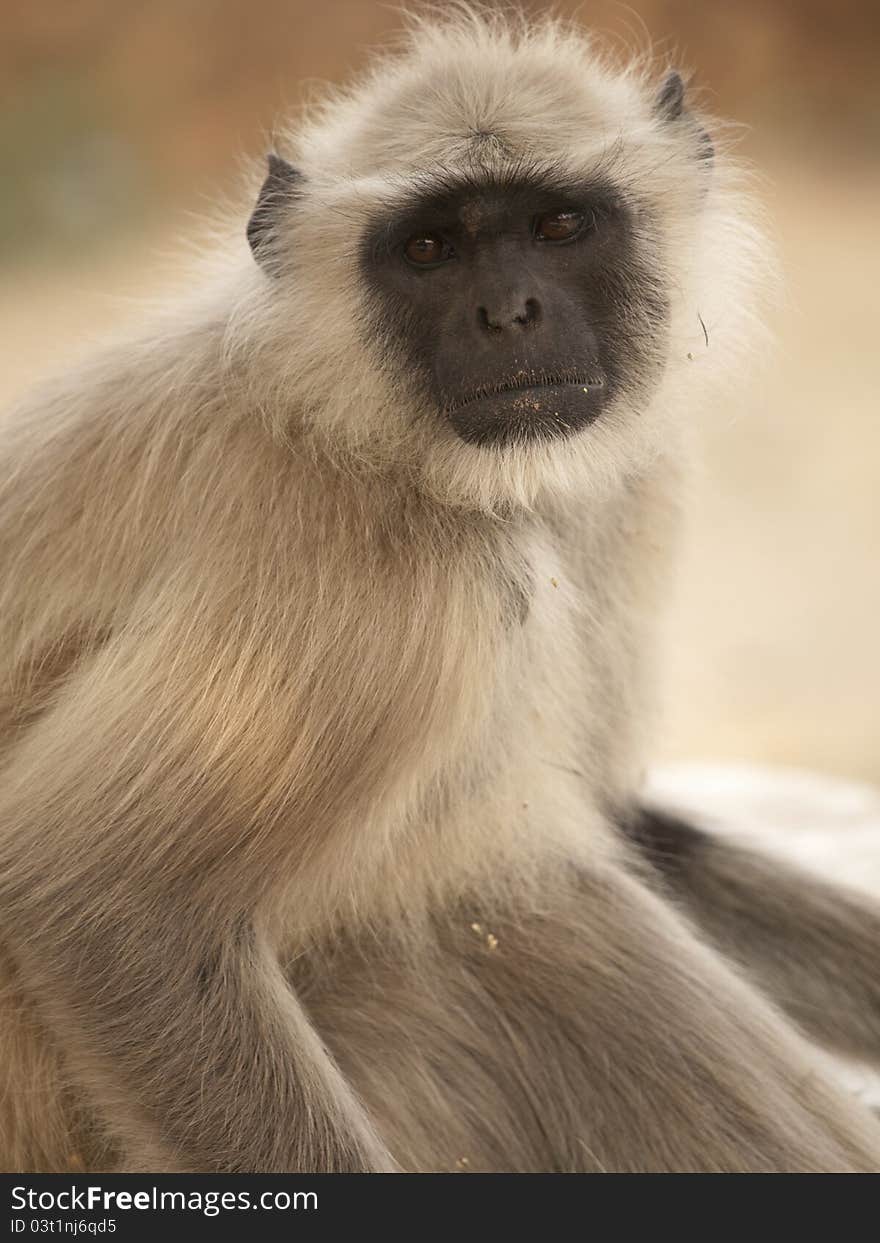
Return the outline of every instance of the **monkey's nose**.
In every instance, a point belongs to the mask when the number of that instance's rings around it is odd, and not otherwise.
[[[477,312],[479,324],[486,332],[498,333],[511,329],[519,329],[536,324],[540,317],[540,304],[536,298],[527,298],[523,300],[511,299],[509,303],[495,305],[490,308],[480,305]]]

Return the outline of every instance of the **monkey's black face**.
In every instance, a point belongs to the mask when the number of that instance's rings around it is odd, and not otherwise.
[[[638,257],[631,210],[608,184],[566,185],[553,178],[531,176],[498,181],[468,181],[421,193],[391,218],[379,221],[367,236],[363,251],[363,268],[377,303],[382,335],[404,350],[440,411],[464,440],[480,445],[501,445],[574,434],[594,421],[619,390],[643,383],[663,340],[666,317],[665,298]]]

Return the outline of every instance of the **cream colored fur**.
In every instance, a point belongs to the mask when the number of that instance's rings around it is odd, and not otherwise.
[[[2,424],[0,651],[3,655],[0,815],[0,934],[10,962],[1,1017],[0,1165],[17,1168],[286,1169],[535,1169],[868,1169],[879,1160],[880,1137],[869,1117],[821,1078],[796,1031],[637,876],[609,818],[637,796],[651,711],[650,633],[663,596],[688,424],[705,416],[719,375],[741,365],[763,255],[735,169],[722,154],[709,174],[697,161],[692,130],[663,128],[652,112],[656,70],[613,70],[583,37],[551,22],[530,26],[461,9],[447,22],[415,22],[404,49],[325,103],[280,148],[305,174],[304,193],[285,218],[283,277],[270,281],[240,243],[221,256],[209,282],[146,330],[45,386]],[[394,203],[415,177],[511,161],[511,154],[585,174],[601,165],[640,214],[638,227],[672,311],[664,377],[644,401],[620,401],[590,430],[568,441],[491,452],[463,443],[434,411],[421,409],[393,342],[370,341],[356,258],[364,218]],[[475,157],[474,130],[499,137]]]

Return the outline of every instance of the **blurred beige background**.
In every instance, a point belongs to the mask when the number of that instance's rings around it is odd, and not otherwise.
[[[622,54],[657,43],[661,57],[689,68],[713,110],[745,122],[741,150],[753,164],[780,244],[788,295],[774,322],[778,342],[763,384],[705,416],[705,466],[695,484],[684,561],[667,629],[666,712],[660,742],[666,759],[752,759],[786,763],[880,781],[880,499],[880,413],[876,335],[880,261],[880,93],[876,74],[880,9],[872,0],[635,1],[556,6],[609,37]],[[180,238],[198,230],[193,220],[238,184],[241,155],[264,150],[274,116],[296,106],[317,79],[337,79],[358,66],[399,22],[392,7],[365,0],[152,0],[150,5],[124,0],[2,0],[0,10],[0,406],[83,343],[139,314],[141,302],[161,289]]]

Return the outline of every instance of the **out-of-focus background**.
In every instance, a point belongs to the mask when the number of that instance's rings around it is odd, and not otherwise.
[[[704,417],[705,466],[695,485],[685,556],[668,630],[663,758],[764,760],[880,781],[880,367],[877,362],[880,206],[880,7],[872,0],[633,0],[556,6],[606,36],[622,55],[655,42],[660,59],[688,67],[712,110],[745,122],[740,151],[759,171],[761,191],[779,241],[787,288],[785,306],[775,314],[776,348],[764,382]],[[83,342],[138,316],[142,301],[160,292],[179,242],[240,182],[241,156],[265,150],[275,117],[298,106],[319,80],[344,78],[400,24],[393,7],[367,0],[150,0],[1,0],[0,34],[0,407]]]

